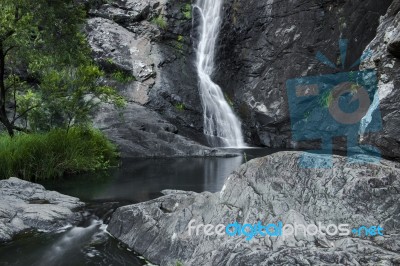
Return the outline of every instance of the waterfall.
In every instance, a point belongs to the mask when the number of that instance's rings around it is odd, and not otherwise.
[[[241,124],[239,120],[235,115],[225,98],[223,93],[220,87],[212,81],[211,77],[214,72],[215,66],[214,64],[216,45],[221,23],[221,11],[223,0],[198,0],[194,6],[194,10],[199,12],[201,21],[199,27],[199,41],[196,53],[197,53],[196,64],[199,80],[199,87],[204,116],[204,133],[207,137],[210,144],[214,146],[231,147],[246,147],[241,130]]]

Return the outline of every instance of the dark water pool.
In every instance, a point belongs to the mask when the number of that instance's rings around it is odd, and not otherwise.
[[[156,198],[161,195],[160,191],[167,189],[174,189],[201,192],[205,191],[216,192],[222,188],[225,178],[242,164],[246,161],[275,152],[275,150],[267,149],[247,149],[245,150],[230,150],[234,153],[240,154],[241,156],[225,158],[182,158],[160,159],[133,159],[123,160],[120,168],[114,169],[104,173],[87,174],[71,177],[65,180],[43,183],[47,189],[55,190],[64,194],[77,197],[84,201],[96,200],[141,202]]]
[[[57,232],[46,233],[42,232],[28,232],[17,237],[14,241],[0,246],[0,265],[48,265],[143,265],[147,263],[137,255],[123,247],[106,232],[107,209],[123,205],[151,200],[160,196],[163,189],[174,189],[201,192],[205,191],[216,192],[222,188],[225,178],[245,161],[270,154],[277,151],[268,149],[247,149],[245,150],[231,150],[242,155],[236,157],[224,158],[184,158],[162,159],[134,159],[124,160],[120,168],[101,173],[73,176],[60,180],[42,183],[46,188],[77,197],[88,203],[86,214],[87,219],[79,226],[64,229]]]

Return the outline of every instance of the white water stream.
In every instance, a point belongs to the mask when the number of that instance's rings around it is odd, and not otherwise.
[[[220,87],[212,81],[211,77],[214,72],[215,66],[215,55],[216,45],[221,24],[221,11],[223,0],[198,0],[194,6],[194,10],[200,14],[199,35],[200,39],[197,49],[197,59],[196,63],[199,80],[199,85],[200,93],[204,115],[204,133],[207,137],[211,145],[215,146],[241,148],[247,146],[244,142],[239,119],[235,116]]]

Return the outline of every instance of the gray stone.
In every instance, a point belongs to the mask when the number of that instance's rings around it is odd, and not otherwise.
[[[143,80],[154,74],[152,63],[148,58],[148,49],[150,48],[147,44],[148,40],[144,39],[137,39],[135,34],[129,31],[113,21],[102,18],[92,18],[87,21],[86,27],[87,37],[95,58],[95,60],[105,65],[109,64],[121,69],[130,73],[138,79]]]
[[[162,265],[175,265],[178,261],[185,265],[397,265],[400,258],[399,232],[400,218],[399,207],[400,193],[400,165],[383,159],[379,164],[347,164],[347,157],[333,156],[333,169],[307,169],[299,167],[300,152],[281,152],[266,157],[253,160],[243,165],[228,177],[221,192],[217,193],[200,193],[177,191],[164,191],[165,196],[151,201],[119,208],[113,215],[107,230],[122,242],[142,255],[151,262]],[[314,236],[257,237],[247,242],[244,237],[212,236],[189,234],[187,225],[193,219],[197,220],[195,224],[228,224],[234,222],[254,224],[261,220],[264,224],[280,222],[287,223],[314,224],[320,222],[324,225],[346,223],[352,227],[380,225],[384,228],[384,236],[373,237],[357,236],[328,236],[320,233]],[[320,155],[309,155],[310,160],[318,160]]]
[[[53,191],[47,191],[42,185],[36,184],[13,177],[6,180],[0,180],[0,242],[11,240],[14,235],[28,229],[32,229],[48,231],[52,231],[71,224],[75,224],[80,221],[82,215],[73,211],[85,205],[79,199],[61,194]]]
[[[90,15],[100,17],[106,18],[114,21],[120,24],[127,25],[133,22],[142,21],[140,20],[146,19],[149,14],[150,8],[150,1],[116,1],[110,4],[104,4],[98,8],[92,9],[89,12]]]

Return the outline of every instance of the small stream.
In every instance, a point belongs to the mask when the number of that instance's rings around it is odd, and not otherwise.
[[[159,197],[163,189],[174,189],[201,192],[205,191],[216,192],[222,188],[225,178],[247,160],[273,153],[276,150],[266,149],[233,150],[239,152],[242,156],[227,158],[184,158],[162,159],[134,159],[124,160],[120,168],[110,170],[106,172],[73,176],[60,180],[45,182],[41,183],[48,189],[79,198],[87,204],[84,210],[85,220],[76,227],[63,228],[56,232],[27,232],[19,235],[11,242],[0,245],[0,265],[43,265],[47,266],[58,265],[66,266],[87,265],[147,265],[145,260],[119,243],[108,234],[106,230],[108,222],[113,211],[120,206],[146,201]]]

